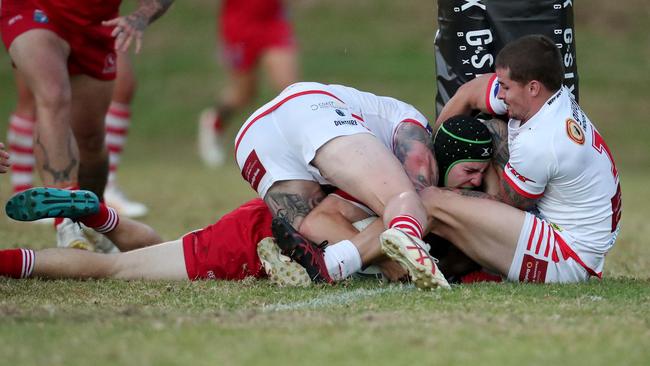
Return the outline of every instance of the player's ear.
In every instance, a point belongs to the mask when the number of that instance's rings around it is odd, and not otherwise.
[[[532,80],[527,84],[527,89],[530,95],[534,97],[535,97],[540,94],[542,84],[538,81],[536,80]]]

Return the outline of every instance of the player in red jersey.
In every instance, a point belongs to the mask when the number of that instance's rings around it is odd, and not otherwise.
[[[222,165],[226,156],[221,140],[224,128],[234,114],[250,103],[257,90],[257,79],[256,68],[262,67],[273,89],[278,92],[298,80],[299,70],[296,40],[284,6],[281,0],[224,0],[221,4],[218,29],[221,46],[221,55],[229,82],[222,91],[214,107],[205,110],[200,114],[198,144],[200,157],[207,166],[216,167]]]
[[[137,53],[141,46],[142,33],[148,24],[162,14],[171,5],[171,0],[141,0],[139,8],[128,16],[118,17],[118,10],[121,0],[94,1],[66,0],[49,1],[41,0],[4,0],[0,9],[0,33],[18,74],[24,81],[34,97],[38,121],[34,132],[36,167],[45,185],[55,187],[81,187],[92,191],[102,197],[108,174],[108,156],[105,144],[104,118],[110,103],[116,71],[116,50],[125,52],[133,42]]]
[[[103,233],[124,252],[113,254],[105,254],[66,248],[52,248],[35,251],[28,249],[12,249],[0,250],[0,275],[17,278],[33,276],[48,278],[93,278],[190,280],[207,279],[238,280],[251,276],[261,278],[266,276],[256,250],[258,243],[270,240],[272,215],[262,199],[253,199],[222,217],[217,222],[202,229],[191,232],[176,240],[165,242],[147,225],[127,218],[119,218],[114,210],[102,203],[98,213],[79,218],[80,222]],[[306,285],[310,282],[301,266],[294,264],[288,269],[295,271],[295,275],[284,273],[281,280],[287,279],[286,285]],[[43,190],[43,187],[26,191],[30,194],[35,190]],[[290,260],[281,258],[278,252],[276,260]]]
[[[117,171],[121,161],[122,152],[126,144],[131,118],[131,105],[134,97],[136,86],[136,80],[130,58],[127,54],[119,52],[117,56],[117,74],[111,102],[105,117],[106,133],[106,141],[109,157],[109,170],[108,181],[105,193],[105,198],[109,205],[116,208],[123,215],[134,218],[146,215],[148,209],[144,204],[128,199],[117,184]],[[15,78],[17,101],[15,109],[9,118],[9,124],[7,132],[7,148],[11,155],[11,181],[13,194],[33,187],[34,151],[34,130],[36,122],[36,114],[34,97],[22,78],[16,73]]]

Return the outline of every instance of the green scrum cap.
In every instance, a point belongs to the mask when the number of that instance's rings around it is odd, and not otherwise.
[[[491,134],[486,126],[477,119],[472,117],[459,115],[450,118],[443,123],[438,130],[434,138],[434,149],[439,171],[439,177],[438,186],[442,186],[446,185],[449,172],[456,164],[464,162],[485,162],[492,158],[493,151]]]

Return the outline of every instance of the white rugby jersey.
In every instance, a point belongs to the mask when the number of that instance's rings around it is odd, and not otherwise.
[[[364,124],[369,129],[388,147],[393,151],[395,134],[398,125],[402,123],[414,123],[420,125],[426,129],[428,125],[426,117],[419,112],[416,108],[409,104],[391,97],[381,96],[340,85],[327,85],[332,91],[332,93],[342,99],[348,106],[354,115],[360,117]]]
[[[411,105],[391,97],[380,96],[367,92],[360,91],[354,88],[341,85],[329,85],[313,82],[300,82],[291,85],[283,90],[278,96],[254,113],[248,120],[254,120],[257,114],[278,107],[285,101],[312,92],[321,92],[332,97],[332,104],[318,103],[320,105],[304,104],[305,111],[296,110],[295,114],[305,118],[309,116],[308,111],[320,108],[346,109],[354,118],[358,120],[392,151],[394,151],[394,136],[398,125],[402,123],[415,123],[427,129],[428,123],[426,117]],[[343,106],[338,102],[344,102]]]
[[[602,137],[575,101],[567,88],[563,87],[553,95],[535,115],[522,125],[519,120],[510,119],[508,125],[508,142],[510,157],[504,171],[504,177],[511,187],[524,197],[539,198],[537,206],[541,217],[565,230],[578,241],[577,245],[587,252],[605,254],[614,243],[618,230],[621,211],[621,195],[619,177],[611,152]],[[507,107],[503,101],[496,98],[499,86],[495,74],[486,93],[486,101],[490,110],[496,114],[507,114]]]

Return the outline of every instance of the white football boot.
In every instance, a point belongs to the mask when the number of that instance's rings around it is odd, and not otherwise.
[[[217,116],[217,111],[213,108],[209,108],[202,111],[199,118],[198,127],[198,150],[200,158],[207,167],[212,168],[216,168],[224,165],[226,158],[223,146],[222,137],[220,133],[214,129],[214,123]]]
[[[384,254],[396,261],[407,270],[415,286],[421,289],[434,289],[439,287],[449,289],[451,288],[444,276],[437,266],[437,259],[433,258],[424,248],[425,244],[422,240],[407,234],[399,229],[388,229],[380,235],[381,248]]]
[[[301,266],[285,255],[281,254],[280,249],[275,242],[275,238],[268,237],[261,240],[257,246],[257,252],[266,273],[271,282],[279,286],[299,286],[303,287],[310,286],[312,282],[306,270]]]
[[[85,236],[80,224],[73,222],[71,219],[65,218],[62,223],[58,225],[56,229],[57,233],[57,246],[61,248],[73,248],[94,251],[94,247],[90,240]]]
[[[131,218],[137,218],[145,216],[148,212],[147,206],[142,203],[130,200],[126,196],[117,186],[112,184],[106,187],[104,194],[104,199],[107,205],[116,209],[119,214]]]
[[[120,252],[116,245],[105,235],[98,232],[93,229],[86,226],[80,223],[84,235],[93,245],[96,252],[109,254],[112,253],[116,253]]]

